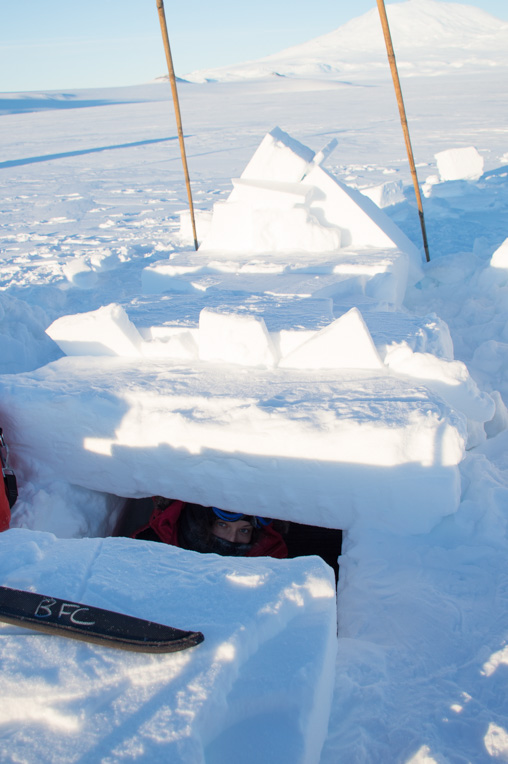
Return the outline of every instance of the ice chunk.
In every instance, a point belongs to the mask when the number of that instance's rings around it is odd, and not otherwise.
[[[306,369],[357,368],[380,369],[383,365],[367,327],[360,312],[357,308],[353,308],[328,326],[318,332],[280,361],[280,367]]]
[[[279,128],[277,127],[266,135],[243,172],[241,177],[245,179],[258,179],[291,182],[297,182],[301,180],[305,173],[309,164],[314,159],[314,152],[307,147],[291,137]]]
[[[256,316],[222,312],[205,309],[200,313],[199,326],[199,356],[201,360],[220,361],[250,366],[258,366],[273,367],[276,363],[276,352],[263,319]]]
[[[63,316],[52,323],[46,330],[47,334],[53,339],[64,353],[69,356],[81,356],[85,355],[100,356],[115,356],[136,357],[141,355],[142,339],[138,331],[121,306],[113,303],[97,310],[79,314]]]
[[[465,180],[476,180],[483,174],[484,168],[484,160],[475,147],[471,147],[450,149],[435,154],[439,174],[442,181]]]

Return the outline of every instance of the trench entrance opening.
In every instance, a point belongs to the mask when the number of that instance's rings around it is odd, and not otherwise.
[[[342,537],[342,530],[324,528],[307,524],[274,520],[274,527],[281,533],[288,549],[288,558],[312,555],[320,556],[334,571],[338,581],[339,566],[338,559],[341,553]],[[148,524],[153,508],[152,496],[140,499],[128,499],[117,523],[112,535],[130,537],[139,529]]]

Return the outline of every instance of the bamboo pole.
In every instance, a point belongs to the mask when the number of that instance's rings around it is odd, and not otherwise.
[[[166,57],[167,64],[173,99],[181,155],[185,178],[191,219],[195,250],[198,250],[198,245],[195,221],[194,209],[187,162],[185,148],[181,117],[177,88],[166,22],[163,0],[156,0]]]
[[[426,261],[429,262],[430,258],[425,224],[422,201],[414,159],[410,138],[402,92],[395,57],[384,0],[377,0],[377,3],[384,35],[388,58],[395,90],[404,137],[414,186],[418,209],[425,253]]]

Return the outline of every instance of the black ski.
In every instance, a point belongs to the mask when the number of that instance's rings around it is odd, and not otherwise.
[[[201,632],[184,631],[157,623],[103,609],[39,594],[0,586],[0,621],[52,634],[132,651],[156,653],[175,652],[195,646],[205,640]]]

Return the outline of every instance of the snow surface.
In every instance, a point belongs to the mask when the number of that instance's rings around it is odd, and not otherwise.
[[[448,35],[452,76],[436,35],[421,40],[432,75],[402,81],[424,201],[431,256],[418,279],[410,277],[406,257],[399,247],[349,246],[342,238],[336,251],[280,251],[285,226],[275,236],[275,251],[192,251],[185,223],[185,193],[166,85],[68,94],[23,94],[2,100],[2,253],[0,277],[1,418],[21,490],[10,531],[1,535],[0,582],[205,632],[205,642],[189,652],[162,657],[134,655],[1,627],[3,681],[0,757],[3,761],[167,761],[416,762],[492,761],[508,759],[507,660],[508,322],[508,155],[504,77],[506,55],[492,43],[490,72],[460,74],[473,8],[429,0],[395,4],[408,35],[423,13]],[[357,67],[349,85],[324,75],[317,84],[302,57],[303,77],[181,86],[180,92],[194,196],[204,239],[215,225],[213,216],[244,183],[236,184],[262,141],[276,126],[309,151],[301,158],[307,163],[335,138],[339,145],[315,168],[354,192],[387,202],[382,217],[421,251],[419,224],[389,73]],[[125,497],[173,492],[183,498],[247,508],[265,506],[269,515],[344,528],[338,595],[338,641],[333,573],[315,556],[284,561],[217,558],[122,538],[109,538]],[[316,191],[276,186],[262,192],[249,177],[249,210],[262,203],[313,208]],[[484,163],[483,175],[472,180],[462,154],[459,178],[441,179],[436,154],[473,147]],[[477,37],[477,51],[493,33],[489,16]],[[309,185],[304,177],[269,182]]]

